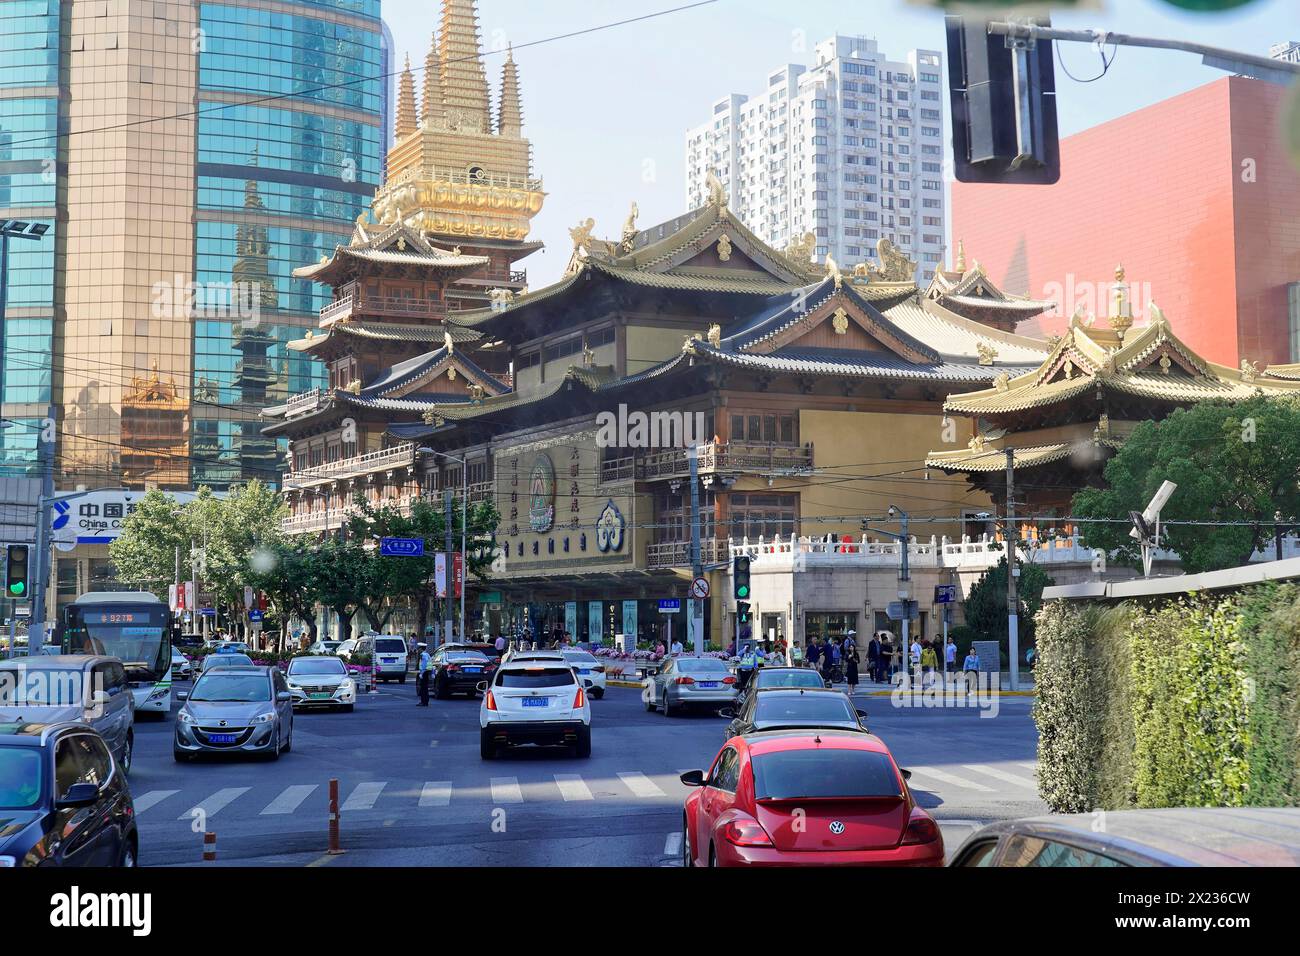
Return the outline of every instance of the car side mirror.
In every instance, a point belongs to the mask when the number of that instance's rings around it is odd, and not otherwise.
[[[99,789],[95,783],[81,782],[72,785],[57,802],[57,808],[76,808],[90,805],[98,801]]]
[[[725,718],[733,718],[737,717],[737,713],[734,707],[727,706],[719,709],[718,714]]]
[[[910,770],[900,768],[900,772],[905,780],[910,781],[912,774]]]
[[[292,697],[291,693],[287,691],[278,691],[275,699],[279,702],[287,702],[291,701]]]
[[[86,706],[88,710],[93,707],[107,705],[111,700],[111,695],[106,691],[102,690],[98,690],[93,692]]]
[[[485,693],[488,691],[489,685],[487,681],[480,681],[476,686],[476,690],[481,693]]]
[[[589,679],[584,679],[583,683],[585,688],[591,688],[593,685],[593,681]]]
[[[868,713],[861,709],[857,709],[856,713],[858,717],[864,720],[868,718]]]
[[[697,769],[683,772],[679,778],[682,784],[692,787],[701,787],[705,785],[705,771]]]

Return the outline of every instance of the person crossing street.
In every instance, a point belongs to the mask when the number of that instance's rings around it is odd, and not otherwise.
[[[426,643],[420,642],[417,646],[418,655],[417,690],[419,698],[418,706],[429,707],[429,685],[431,673],[431,660]]]

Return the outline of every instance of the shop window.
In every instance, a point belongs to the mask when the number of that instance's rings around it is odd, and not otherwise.
[[[850,630],[857,630],[858,614],[854,612],[833,612],[811,611],[804,614],[804,628],[805,644],[817,639],[826,640],[836,639],[842,641]]]

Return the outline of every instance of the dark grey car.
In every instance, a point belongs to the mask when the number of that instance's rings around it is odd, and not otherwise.
[[[262,754],[273,760],[291,749],[293,728],[292,697],[282,674],[274,667],[222,667],[209,670],[199,677],[191,691],[177,694],[183,703],[175,721],[174,756],[178,763],[206,753],[229,753]]]
[[[122,662],[116,658],[96,655],[42,655],[0,663],[0,723],[52,724],[67,721],[76,721],[89,724],[102,736],[123,773],[129,773],[133,757],[135,705]]]
[[[725,739],[757,731],[798,728],[822,728],[866,732],[865,712],[856,709],[851,699],[843,692],[823,687],[775,687],[759,689],[749,694],[741,709],[724,708],[721,715],[732,718],[724,734]]]

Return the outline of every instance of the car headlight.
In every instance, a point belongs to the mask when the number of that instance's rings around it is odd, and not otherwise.
[[[177,721],[183,724],[192,724],[196,722],[193,716],[188,712],[183,709],[178,712]]]
[[[0,868],[13,868],[17,865],[15,856],[0,856]]]
[[[354,691],[356,685],[354,679],[349,678],[341,682],[338,689],[342,692],[347,693]]]
[[[300,690],[300,686],[295,682],[291,680],[287,680],[286,683],[287,687],[292,691],[296,691]]]
[[[276,716],[276,712],[272,711],[266,713],[260,714],[249,720],[250,725],[257,725],[269,723],[275,720]]]
[[[150,693],[147,699],[149,701],[161,700],[162,699],[170,694],[170,686],[159,688]]]

